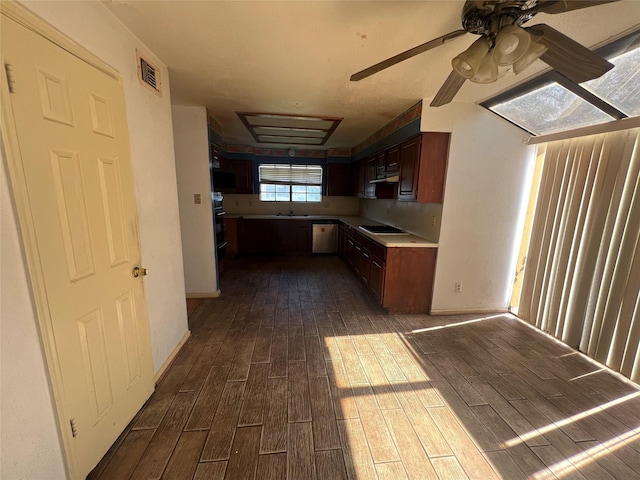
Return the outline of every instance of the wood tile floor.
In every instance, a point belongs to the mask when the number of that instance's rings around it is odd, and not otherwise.
[[[157,390],[89,478],[94,479],[257,479],[261,480],[420,479],[640,479],[640,389],[508,315],[422,316],[388,316],[378,308],[356,278],[337,257],[265,258],[228,262],[219,299],[205,301],[190,318],[192,336]]]

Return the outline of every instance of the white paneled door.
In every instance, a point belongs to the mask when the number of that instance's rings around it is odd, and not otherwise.
[[[140,265],[138,229],[123,90],[120,79],[101,71],[38,34],[3,15],[1,29],[2,56],[10,106],[4,107],[14,136],[13,143],[18,145],[19,157],[12,176],[34,291],[59,414],[66,416],[60,422],[72,476],[83,479],[102,457],[153,391],[154,385],[149,329],[142,276],[132,276],[133,268]]]

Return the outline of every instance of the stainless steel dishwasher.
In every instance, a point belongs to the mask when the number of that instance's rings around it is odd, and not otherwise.
[[[338,233],[338,223],[335,221],[314,221],[312,228],[312,253],[337,253]]]

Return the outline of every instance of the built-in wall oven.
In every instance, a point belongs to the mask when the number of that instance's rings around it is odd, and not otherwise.
[[[212,195],[213,220],[214,230],[214,238],[216,250],[216,256],[218,268],[218,275],[224,270],[224,259],[226,251],[227,242],[225,238],[225,228],[223,219],[224,219],[225,212],[223,206],[223,195],[219,192],[213,192]]]

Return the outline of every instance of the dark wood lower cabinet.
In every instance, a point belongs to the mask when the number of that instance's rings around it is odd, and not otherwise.
[[[387,309],[390,314],[429,313],[431,307],[437,248],[411,247],[399,247],[395,248],[387,248],[387,255],[385,267],[384,296],[382,305]]]
[[[430,313],[437,248],[411,247],[386,247],[347,225],[341,224],[339,228],[338,252],[384,308],[391,314]],[[281,253],[312,253],[312,221],[300,219],[248,219],[238,218],[237,223],[237,243],[239,253],[254,254]]]
[[[240,218],[238,228],[238,240],[239,252],[252,254],[259,253],[312,253],[312,224],[311,220],[295,219],[248,219]]]
[[[339,242],[341,255],[384,308],[391,314],[429,313],[431,305],[437,249],[420,247],[386,247],[363,235],[354,229],[341,224]]]

